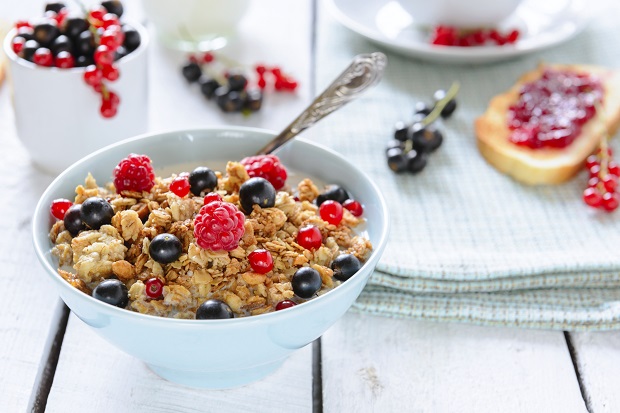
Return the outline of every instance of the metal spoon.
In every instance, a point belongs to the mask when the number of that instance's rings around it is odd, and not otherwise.
[[[278,135],[257,153],[257,155],[270,153],[306,129],[312,126],[323,118],[361,95],[364,91],[377,84],[382,77],[387,63],[387,58],[383,53],[376,52],[368,54],[362,54],[355,56],[351,64],[328,86],[324,92],[320,95],[289,125]]]

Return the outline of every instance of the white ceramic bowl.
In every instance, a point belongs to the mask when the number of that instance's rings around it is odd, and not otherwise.
[[[254,153],[275,135],[271,132],[247,128],[228,128],[179,131],[141,136],[112,145],[96,152],[70,167],[54,180],[43,194],[36,208],[33,227],[35,251],[45,270],[46,277],[52,280],[62,298],[75,314],[104,338],[122,350],[144,361],[155,372],[168,380],[196,387],[229,388],[257,380],[277,369],[288,355],[319,337],[345,313],[363,289],[386,245],[389,223],[387,206],[379,190],[369,178],[343,157],[329,150],[298,138],[283,146],[277,153],[285,165],[328,183],[340,184],[365,206],[364,216],[367,220],[366,230],[374,248],[371,256],[355,275],[341,285],[321,296],[289,309],[250,317],[225,320],[178,320],[145,315],[108,305],[89,296],[72,287],[56,273],[57,264],[50,252],[52,245],[47,234],[53,222],[49,212],[50,202],[57,197],[73,198],[75,186],[82,182],[89,171],[100,183],[109,182],[114,165],[131,152],[148,154],[156,168],[191,162],[200,162],[209,166],[209,160],[237,160]]]
[[[18,57],[10,46],[16,30],[11,30],[4,40],[4,52],[8,56],[9,82],[12,89],[17,134],[29,153],[33,162],[46,172],[57,174],[76,161],[96,150],[112,143],[146,132],[148,124],[147,51],[150,37],[144,27],[132,21],[126,21],[140,33],[141,43],[137,49],[117,62],[120,74],[119,80],[109,83],[109,88],[120,96],[120,104],[116,116],[107,120],[100,115],[100,96],[82,80],[85,68],[62,69],[53,67],[42,67]]]
[[[399,0],[400,4],[411,16],[417,24],[433,26],[439,24],[450,25],[461,28],[495,27],[514,12],[522,0],[434,0],[430,1],[426,0]]]

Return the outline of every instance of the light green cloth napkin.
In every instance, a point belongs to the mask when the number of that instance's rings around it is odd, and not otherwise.
[[[592,210],[583,203],[581,196],[587,180],[585,171],[566,185],[530,187],[518,183],[489,166],[478,153],[473,130],[473,120],[484,111],[490,98],[510,87],[522,73],[535,68],[540,61],[563,63],[588,63],[620,68],[620,24],[620,3],[609,3],[609,12],[599,17],[581,34],[560,46],[515,60],[480,66],[452,66],[414,60],[386,51],[389,61],[386,77],[378,87],[321,123],[306,136],[336,150],[354,162],[377,182],[390,206],[392,229],[388,245],[368,285],[354,307],[362,311],[396,317],[411,317],[445,321],[461,321],[485,324],[573,330],[620,328],[620,211],[610,214]],[[394,122],[411,118],[414,104],[418,99],[430,103],[434,90],[449,87],[454,80],[460,81],[459,106],[454,116],[440,125],[445,137],[443,146],[431,156],[427,168],[419,175],[393,174],[385,164],[384,147],[392,135]],[[382,49],[338,24],[323,6],[319,9],[317,90],[322,90],[349,62],[353,55]],[[620,146],[617,140],[612,145],[620,156]]]

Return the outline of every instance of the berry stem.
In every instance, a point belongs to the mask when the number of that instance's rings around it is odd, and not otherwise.
[[[450,88],[446,93],[445,97],[437,102],[432,110],[420,123],[425,127],[435,121],[440,115],[445,106],[453,99],[455,98],[458,92],[460,86],[459,82],[454,81]]]

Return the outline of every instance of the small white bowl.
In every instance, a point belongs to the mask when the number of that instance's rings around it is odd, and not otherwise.
[[[434,26],[440,24],[454,26],[458,28],[470,28],[495,27],[501,22],[512,14],[518,7],[522,0],[434,0],[430,1],[426,0],[399,0],[400,4],[411,16],[416,23],[420,25]]]
[[[110,180],[114,166],[130,153],[148,154],[156,168],[167,168],[175,165],[199,162],[208,166],[210,161],[237,160],[256,152],[274,136],[272,132],[248,128],[216,128],[145,135],[114,144],[96,152],[70,167],[54,180],[43,194],[36,208],[33,220],[34,243],[37,256],[43,265],[46,277],[52,280],[60,296],[76,315],[104,338],[122,350],[144,361],[156,373],[168,380],[195,387],[228,388],[242,385],[259,379],[277,369],[291,353],[318,338],[347,311],[364,287],[386,245],[389,226],[387,206],[377,186],[363,173],[343,157],[330,150],[300,139],[287,143],[276,153],[285,165],[324,182],[342,185],[364,206],[365,231],[373,245],[372,255],[355,275],[339,286],[319,297],[285,310],[249,317],[224,320],[181,320],[145,315],[106,304],[74,288],[61,278],[56,271],[57,263],[50,253],[52,246],[48,234],[52,224],[49,207],[52,200],[60,197],[73,198],[75,186],[82,182],[89,171],[102,184]]]
[[[34,164],[49,173],[57,174],[76,161],[97,149],[147,131],[148,122],[147,77],[147,54],[149,35],[144,27],[132,21],[126,21],[141,35],[141,42],[138,48],[118,61],[120,76],[118,80],[108,83],[110,89],[120,96],[120,104],[116,116],[107,120],[100,115],[100,95],[83,81],[84,68],[63,69],[52,67],[42,67],[19,57],[12,51],[11,42],[16,33],[12,29],[4,40],[4,51],[8,57],[9,80],[12,90],[17,134],[29,153]]]

